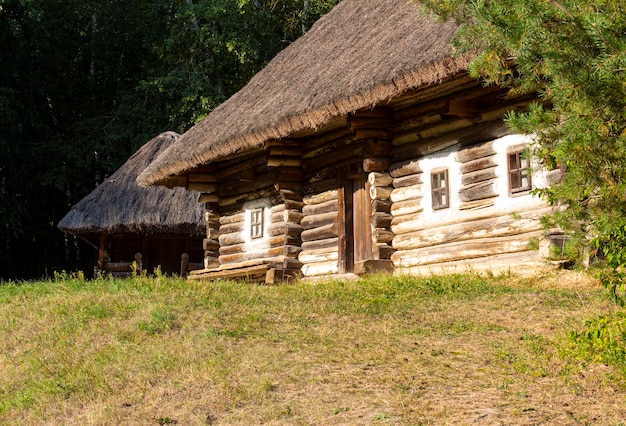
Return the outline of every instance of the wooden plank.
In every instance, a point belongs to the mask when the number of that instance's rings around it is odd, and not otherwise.
[[[301,237],[303,244],[310,241],[321,240],[338,237],[338,223],[334,223],[317,228],[302,231]]]

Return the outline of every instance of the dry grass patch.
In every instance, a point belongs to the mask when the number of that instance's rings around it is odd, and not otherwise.
[[[306,425],[311,424],[486,424],[590,424],[619,425],[626,416],[624,379],[617,369],[578,358],[570,349],[567,332],[581,328],[583,319],[616,310],[602,289],[583,274],[563,273],[540,278],[457,276],[424,279],[375,276],[356,282],[301,283],[272,287],[229,282],[197,283],[161,277],[89,281],[65,277],[55,282],[0,285],[0,403],[0,424],[137,424],[179,424],[183,425],[236,424]]]

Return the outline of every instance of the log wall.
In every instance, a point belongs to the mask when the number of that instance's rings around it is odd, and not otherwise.
[[[392,215],[391,230],[395,234],[392,244],[395,251],[390,257],[399,273],[424,273],[450,264],[457,268],[464,262],[469,263],[482,259],[487,263],[492,262],[511,261],[531,254],[530,242],[534,239],[541,240],[543,233],[539,218],[552,210],[547,204],[527,193],[520,196],[511,196],[504,188],[508,188],[506,161],[507,144],[520,140],[513,136],[457,149],[454,155],[441,156],[449,163],[442,165],[450,168],[450,186],[451,208],[433,212],[429,197],[423,197],[430,192],[430,162],[434,154],[392,164],[390,168],[393,189],[390,198],[393,203],[390,209]],[[541,181],[541,171],[535,171],[536,181]]]
[[[335,188],[305,196],[303,200],[304,204],[301,223],[302,228],[301,241],[302,250],[299,254],[298,259],[302,264],[302,272],[304,276],[312,276],[338,273],[339,268],[338,259],[339,250],[338,239],[338,192],[335,179]]]

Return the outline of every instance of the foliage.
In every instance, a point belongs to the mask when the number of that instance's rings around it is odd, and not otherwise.
[[[515,131],[536,135],[536,153],[547,168],[561,168],[566,171],[561,181],[539,192],[551,203],[568,208],[553,215],[551,223],[565,229],[576,244],[593,247],[606,256],[610,267],[615,270],[626,265],[626,172],[623,161],[626,156],[626,3],[620,0],[481,0],[477,1],[455,0],[436,1],[426,0],[424,4],[444,18],[454,17],[463,24],[455,44],[459,52],[478,51],[470,69],[471,75],[484,79],[485,83],[503,85],[520,92],[537,92],[540,100],[523,113],[511,113],[507,120]]]
[[[584,330],[580,332],[571,332],[570,337],[573,347],[583,359],[590,360],[615,366],[616,368],[620,370],[622,375],[626,376],[626,312],[620,311],[610,315],[606,315],[585,321]]]
[[[70,236],[63,236],[55,226],[69,209],[122,164],[130,155],[151,138],[166,130],[184,131],[240,88],[280,50],[335,4],[334,0],[170,0],[141,0],[129,2],[122,0],[0,0],[0,42],[3,48],[0,54],[0,165],[0,278],[33,278],[52,275],[56,269],[90,269],[96,255],[91,247]]]

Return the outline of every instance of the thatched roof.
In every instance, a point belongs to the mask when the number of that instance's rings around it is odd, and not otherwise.
[[[449,44],[457,29],[455,22],[439,23],[432,17],[422,13],[414,0],[343,0],[321,19],[303,36],[279,54],[242,89],[184,134],[181,139],[140,175],[138,182],[142,185],[157,184],[172,176],[240,151],[260,147],[266,140],[285,138],[301,130],[320,128],[332,118],[384,102],[409,90],[434,83],[467,69],[469,57],[452,57]]]
[[[204,233],[203,207],[198,201],[198,194],[180,188],[170,189],[163,187],[141,188],[136,181],[138,174],[154,161],[157,156],[181,137],[173,132],[165,132],[152,139],[141,148],[118,170],[72,208],[57,226],[63,231],[78,235],[86,238],[90,234],[99,234],[102,230],[106,233],[139,233],[143,234],[166,233],[182,233],[200,235]]]

